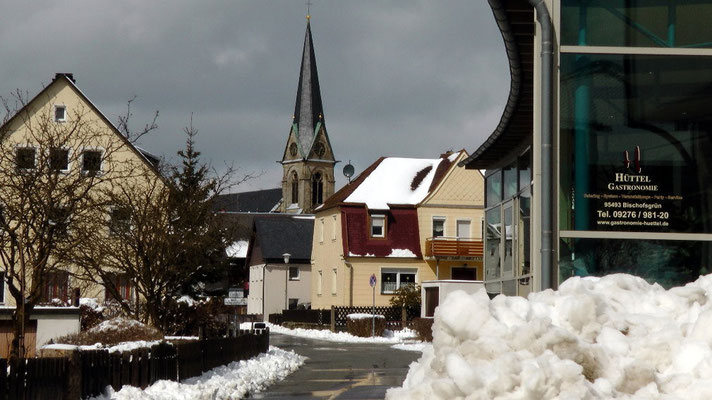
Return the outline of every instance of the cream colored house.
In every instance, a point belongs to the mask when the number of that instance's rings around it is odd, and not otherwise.
[[[439,279],[453,279],[471,280],[482,279],[482,261],[481,232],[483,209],[483,178],[480,172],[457,167],[457,163],[466,158],[467,154],[464,150],[456,153],[447,153],[436,159],[420,159],[385,157],[378,160],[316,210],[312,257],[312,308],[321,309],[336,306],[354,306],[371,305],[374,295],[376,305],[387,306],[395,290],[404,285]],[[371,275],[376,277],[375,288],[370,285]]]
[[[134,147],[77,87],[72,74],[57,74],[50,84],[21,108],[0,130],[2,153],[0,157],[0,201],[6,223],[0,233],[0,251],[7,249],[12,233],[21,239],[25,248],[41,242],[34,239],[51,231],[70,237],[74,236],[67,226],[89,226],[90,221],[106,222],[98,230],[93,224],[92,239],[103,240],[111,235],[111,227],[119,213],[106,205],[106,211],[98,215],[95,206],[89,210],[88,202],[101,201],[101,196],[89,196],[112,189],[119,181],[141,177],[159,178],[155,168],[158,160]],[[89,285],[71,278],[71,271],[56,265],[50,259],[50,266],[41,278],[41,294],[38,304],[54,303],[69,304],[81,297],[93,297],[103,301],[105,297],[104,289],[96,285]],[[8,282],[16,282],[24,276],[27,286],[36,285],[37,274],[29,267],[23,271],[21,266],[26,262],[4,263],[9,257],[7,251],[0,260],[4,280],[0,293],[0,305],[15,308],[15,302],[8,289]],[[26,328],[37,332],[37,344],[79,328],[78,316],[75,323],[68,323],[64,312],[61,324],[48,324],[38,320],[37,326]],[[130,301],[134,295],[130,282],[117,273],[121,295]],[[35,219],[18,223],[17,219],[25,216]],[[0,333],[4,332],[4,320],[0,319]],[[43,327],[53,332],[40,332]]]

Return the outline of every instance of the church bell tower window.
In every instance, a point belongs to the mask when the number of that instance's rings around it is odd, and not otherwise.
[[[321,204],[323,201],[323,180],[322,175],[319,171],[313,175],[312,180],[312,205],[315,206]]]
[[[291,203],[293,204],[297,204],[298,202],[298,177],[296,172],[292,172],[291,181]]]

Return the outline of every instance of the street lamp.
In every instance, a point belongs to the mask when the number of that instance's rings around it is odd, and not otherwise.
[[[289,270],[289,266],[288,266],[291,255],[290,253],[286,253],[282,254],[285,266],[285,305],[284,309],[288,311],[288,284]]]

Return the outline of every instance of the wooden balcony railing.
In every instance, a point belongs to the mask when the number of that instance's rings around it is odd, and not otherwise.
[[[439,237],[435,238],[426,238],[425,255],[427,257],[483,257],[483,243],[481,240],[467,239],[452,237]]]

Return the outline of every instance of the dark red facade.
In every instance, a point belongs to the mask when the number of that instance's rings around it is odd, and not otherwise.
[[[362,256],[371,255],[378,257],[388,257],[394,249],[409,249],[417,258],[422,258],[418,225],[417,210],[413,207],[397,207],[391,206],[391,210],[384,210],[370,211],[371,214],[381,214],[387,217],[385,238],[375,238],[370,236],[370,225],[369,210],[364,206],[341,206],[342,232],[344,239],[343,243],[345,256],[354,255]]]

